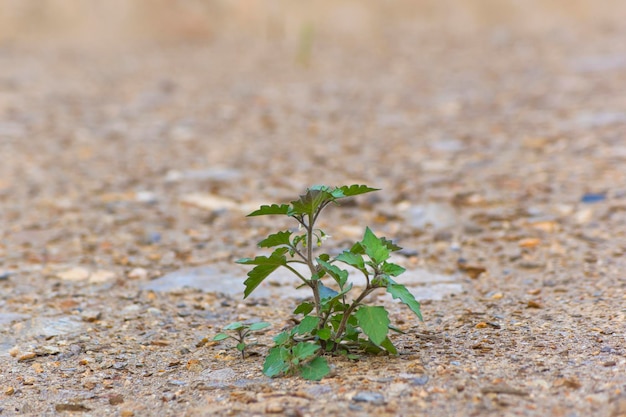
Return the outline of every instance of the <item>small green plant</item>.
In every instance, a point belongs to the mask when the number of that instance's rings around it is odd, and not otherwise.
[[[281,231],[271,234],[257,244],[262,248],[274,248],[270,255],[239,259],[237,263],[255,266],[248,273],[245,282],[244,298],[248,297],[271,273],[281,267],[286,268],[312,292],[312,298],[298,305],[292,313],[303,316],[296,326],[273,337],[275,344],[270,350],[263,367],[264,374],[271,377],[283,375],[298,374],[308,380],[318,380],[329,374],[330,370],[324,354],[342,354],[354,360],[359,352],[397,354],[397,350],[388,336],[389,330],[401,332],[391,325],[387,310],[382,306],[368,306],[363,302],[376,289],[383,289],[406,305],[422,321],[420,304],[406,288],[392,279],[405,272],[404,268],[389,261],[391,252],[402,249],[386,238],[377,236],[367,227],[362,239],[335,257],[326,253],[314,254],[328,236],[324,231],[315,226],[322,210],[338,200],[378,190],[364,185],[333,187],[319,185],[308,188],[305,194],[288,204],[264,205],[247,216],[274,215],[283,215],[293,219],[299,224],[298,229]],[[357,289],[349,279],[349,270],[340,268],[341,263],[365,275],[366,287]],[[308,273],[302,273],[295,267],[298,263],[305,266]]]
[[[248,333],[261,330],[270,326],[271,324],[267,322],[259,322],[248,324],[237,322],[233,322],[223,328],[224,331],[228,331],[232,334],[221,332],[214,336],[212,340],[215,341],[220,341],[231,338],[237,342],[236,348],[241,352],[242,358],[245,358],[245,349],[257,343],[246,343],[245,339],[250,334]]]

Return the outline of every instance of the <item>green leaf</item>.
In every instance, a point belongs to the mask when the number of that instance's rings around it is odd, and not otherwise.
[[[406,269],[398,265],[393,263],[389,263],[385,262],[382,267],[382,271],[386,274],[392,276],[397,276],[405,272],[407,270]]]
[[[246,346],[246,344],[242,342],[241,342],[236,345],[237,350],[240,350],[238,351],[243,352],[245,350]]]
[[[317,336],[322,340],[326,340],[330,339],[331,335],[331,330],[328,328],[323,328],[317,332]]]
[[[282,345],[286,343],[290,338],[290,336],[289,332],[285,331],[284,331],[275,336],[274,337],[273,339],[277,346],[278,345]]]
[[[291,202],[291,206],[287,214],[291,216],[298,215],[306,215],[312,218],[317,210],[318,210],[323,203],[334,200],[334,197],[327,191],[323,189],[313,189],[309,188],[304,195],[301,195],[299,199]]]
[[[223,333],[219,333],[213,337],[212,340],[213,341],[220,341],[226,339],[230,337],[232,337],[227,334]]]
[[[316,351],[320,349],[320,346],[316,344],[305,342],[301,342],[294,346],[292,350],[293,357],[301,361],[306,359],[314,355]]]
[[[373,233],[369,227],[367,227],[362,241],[361,242],[365,249],[365,253],[377,264],[379,264],[385,261],[389,258],[390,254],[389,250],[383,242]]]
[[[269,248],[283,245],[290,246],[291,244],[290,237],[293,232],[287,231],[282,231],[277,233],[270,235],[258,243],[259,247]]]
[[[273,347],[269,352],[269,353],[265,360],[263,368],[263,374],[269,377],[274,377],[286,372],[289,368],[289,365],[285,359],[287,358],[289,353],[287,349],[282,347]]]
[[[388,285],[386,291],[391,294],[394,299],[398,299],[412,310],[421,321],[423,320],[421,313],[420,304],[404,285],[393,283]]]
[[[238,330],[243,328],[244,326],[244,324],[240,322],[233,322],[222,328],[225,330]]]
[[[250,331],[256,331],[269,327],[271,324],[267,322],[257,322],[250,325],[249,328]]]
[[[305,316],[301,322],[294,329],[297,334],[304,334],[309,333],[316,328],[319,322],[319,318],[314,316]]]
[[[245,287],[244,294],[244,298],[247,298],[260,283],[279,267],[286,265],[287,261],[284,255],[288,250],[288,248],[282,247],[277,249],[268,257],[264,256],[260,256],[253,259],[245,258],[238,260],[237,263],[249,265],[258,265],[247,273],[248,278],[244,282]]]
[[[301,314],[306,315],[310,313],[314,308],[314,304],[309,302],[304,302],[299,305],[296,308],[293,312],[293,314]]]
[[[378,306],[373,307],[369,306],[363,306],[359,308],[355,314],[359,326],[372,342],[379,346],[384,341],[387,336],[388,330],[388,326],[390,323],[387,312],[384,307]]]
[[[380,239],[383,244],[392,252],[397,251],[402,249],[403,248],[397,245],[393,242],[384,237],[381,237]]]
[[[354,185],[347,186],[345,185],[337,188],[333,193],[334,195],[336,191],[340,190],[343,195],[342,196],[338,196],[335,198],[349,197],[367,193],[380,190],[380,189],[373,188],[363,185],[354,184]]]
[[[348,278],[348,271],[342,269],[325,261],[318,257],[317,261],[320,266],[330,275],[332,276],[335,281],[336,281],[340,288],[343,288]]]
[[[301,367],[301,376],[306,380],[319,381],[331,372],[327,362],[325,358],[321,357],[316,357],[310,362]]]
[[[360,270],[364,270],[365,268],[364,260],[361,254],[347,251],[344,251],[335,258],[338,261],[342,262]]]
[[[386,337],[380,345],[382,347],[388,352],[391,354],[395,355],[399,354],[398,353],[396,348],[388,337]]]
[[[285,204],[277,205],[279,204],[273,204],[271,205],[263,205],[257,210],[247,215],[247,217],[257,216],[262,215],[286,215],[289,209],[289,205]]]

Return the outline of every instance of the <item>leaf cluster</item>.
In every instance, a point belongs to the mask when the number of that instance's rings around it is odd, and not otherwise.
[[[314,253],[328,236],[324,231],[314,226],[324,208],[345,198],[367,193],[378,190],[364,185],[333,187],[319,185],[311,187],[297,199],[287,204],[264,205],[248,216],[281,215],[294,219],[298,224],[298,230],[285,230],[271,234],[258,243],[259,247],[274,250],[268,255],[239,259],[237,263],[253,266],[244,282],[244,298],[249,296],[271,273],[281,267],[290,270],[302,285],[311,289],[312,298],[298,305],[293,314],[302,317],[296,326],[277,335],[265,361],[263,372],[270,377],[292,374],[296,374],[306,379],[319,380],[330,372],[325,356],[329,354],[341,354],[351,358],[357,358],[359,353],[398,353],[389,336],[389,331],[400,331],[391,325],[388,312],[383,306],[370,306],[365,304],[365,298],[380,288],[404,304],[422,321],[420,304],[406,288],[394,279],[406,270],[390,260],[391,253],[402,249],[387,238],[376,236],[370,228],[366,228],[362,239],[338,255],[333,257],[326,253]],[[350,269],[365,276],[365,288],[356,288],[350,281]],[[295,267],[298,263],[308,267],[308,273],[303,274]]]
[[[236,347],[241,353],[242,359],[245,358],[245,349],[257,343],[246,343],[246,338],[249,334],[251,332],[259,331],[270,326],[271,324],[267,322],[258,322],[252,323],[232,322],[223,328],[224,331],[228,331],[230,333],[222,332],[215,335],[212,340],[215,341],[220,341],[228,339],[232,339],[237,342]]]

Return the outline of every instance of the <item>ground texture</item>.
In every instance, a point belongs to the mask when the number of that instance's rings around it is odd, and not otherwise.
[[[521,24],[445,29],[398,20],[358,37],[317,36],[306,28],[293,41],[232,36],[201,41],[147,42],[96,48],[6,42],[0,51],[0,415],[54,415],[68,413],[97,416],[314,415],[377,416],[626,416],[626,99],[625,27],[581,17],[535,28]],[[337,250],[359,237],[365,225],[405,247],[400,260],[407,267],[450,278],[458,287],[438,295],[411,289],[423,302],[423,324],[399,305],[384,300],[404,335],[393,336],[401,355],[363,358],[357,362],[332,357],[333,374],[319,382],[264,377],[260,370],[273,333],[290,324],[296,297],[272,297],[273,286],[266,295],[243,300],[232,291],[188,288],[155,291],[148,285],[166,274],[194,267],[212,267],[225,277],[220,285],[240,289],[246,273],[232,261],[258,253],[255,243],[268,232],[291,226],[278,219],[243,217],[258,204],[291,200],[309,184],[335,185],[361,183],[384,189],[329,210],[323,225],[332,238],[325,244]],[[271,321],[273,329],[258,336],[258,344],[243,361],[229,344],[209,341],[230,320]]]

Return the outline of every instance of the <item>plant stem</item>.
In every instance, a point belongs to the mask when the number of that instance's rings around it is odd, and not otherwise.
[[[337,329],[335,336],[335,344],[337,340],[341,340],[347,324],[347,322],[352,314],[352,313],[361,302],[361,301],[377,288],[368,285],[365,289],[351,304],[348,308],[344,311],[342,319]]]

